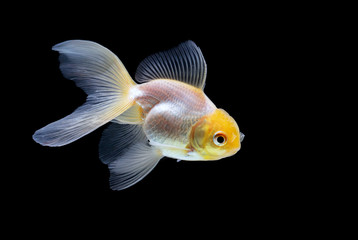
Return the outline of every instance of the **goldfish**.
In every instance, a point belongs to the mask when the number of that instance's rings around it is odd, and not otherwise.
[[[109,181],[111,189],[116,190],[126,189],[143,179],[157,164],[164,157],[190,161],[212,161],[232,156],[240,150],[244,134],[240,132],[238,125],[234,119],[224,110],[216,107],[214,103],[204,93],[207,71],[207,64],[199,47],[192,41],[186,41],[174,48],[154,54],[144,59],[139,65],[135,74],[135,82],[131,77],[119,58],[108,49],[97,43],[85,40],[70,40],[54,45],[52,49],[59,52],[60,69],[64,77],[71,80],[87,94],[86,102],[69,115],[46,126],[36,131],[33,136],[34,141],[44,146],[57,147],[71,143],[90,133],[105,124],[109,123],[108,127],[104,130],[99,145],[99,159],[108,166],[110,173]]]

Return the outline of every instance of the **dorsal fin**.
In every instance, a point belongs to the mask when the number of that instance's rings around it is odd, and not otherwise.
[[[137,69],[135,77],[136,80],[141,83],[156,79],[169,79],[181,81],[202,89],[204,88],[206,78],[207,68],[205,60],[199,47],[194,42],[189,40],[172,49],[154,54],[144,59],[140,64]]]

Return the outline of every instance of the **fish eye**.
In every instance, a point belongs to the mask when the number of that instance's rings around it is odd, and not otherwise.
[[[222,146],[226,144],[227,140],[226,135],[222,132],[218,132],[214,134],[213,141],[217,146]]]

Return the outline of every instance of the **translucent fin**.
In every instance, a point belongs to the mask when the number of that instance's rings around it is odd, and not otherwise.
[[[76,40],[71,40],[55,45],[52,49],[60,52],[60,69],[65,77],[75,82],[77,86],[84,90],[88,95],[86,103],[77,109],[71,114],[36,131],[32,138],[41,145],[50,146],[62,146],[70,143],[93,131],[122,113],[132,106],[133,103],[128,96],[130,87],[135,85],[125,68],[118,58],[110,51],[106,48],[96,43],[90,41]]]
[[[99,146],[100,158],[103,163],[107,164],[110,171],[110,185],[113,190],[121,190],[130,187],[145,177],[156,165],[163,156],[158,149],[149,145],[141,125],[132,125],[111,123],[109,127],[103,132],[102,138]]]
[[[115,123],[111,123],[103,132],[99,145],[99,155],[100,159],[104,164],[108,164],[118,159],[129,147],[138,142],[148,141],[142,129],[142,125],[119,124]]]
[[[138,82],[145,82],[156,79],[170,79],[182,81],[202,89],[204,88],[206,78],[207,68],[205,60],[199,47],[197,47],[195,43],[191,41],[187,41],[175,48],[149,56],[141,62],[137,69],[135,77]]]
[[[118,93],[127,94],[130,87],[135,84],[122,63],[111,51],[97,43],[91,41],[79,40],[69,40],[55,45],[52,49],[60,53],[60,68],[64,76],[69,79],[75,81],[76,85],[85,91],[89,95],[93,94],[100,95],[109,95]],[[115,87],[116,92],[111,91]]]
[[[142,124],[144,120],[143,110],[142,109],[138,104],[134,104],[133,106],[120,115],[118,116],[114,119],[112,121],[119,124]]]

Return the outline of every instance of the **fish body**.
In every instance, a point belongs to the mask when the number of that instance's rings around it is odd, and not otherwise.
[[[203,160],[196,157],[188,146],[189,140],[189,133],[191,129],[199,119],[208,114],[211,114],[216,108],[212,102],[203,92],[203,91],[188,84],[177,81],[161,79],[148,82],[138,86],[138,92],[135,93],[135,100],[143,109],[145,120],[143,125],[143,129],[151,144],[160,148],[163,154],[168,157],[177,158],[183,160]]]
[[[155,54],[142,61],[137,70],[135,78],[139,84],[134,82],[119,59],[109,50],[98,44],[90,41],[72,40],[55,45],[53,49],[60,52],[60,68],[64,76],[72,80],[88,94],[86,103],[77,109],[70,115],[38,130],[33,136],[34,140],[44,146],[61,146],[72,142],[93,131],[107,122],[112,122],[103,133],[99,146],[100,158],[102,162],[108,165],[110,172],[110,184],[112,189],[117,190],[124,189],[138,182],[149,173],[164,156],[180,160],[216,160],[233,155],[240,149],[243,136],[235,120],[223,110],[216,107],[203,91],[206,78],[206,64],[200,49],[190,40],[173,49]]]

